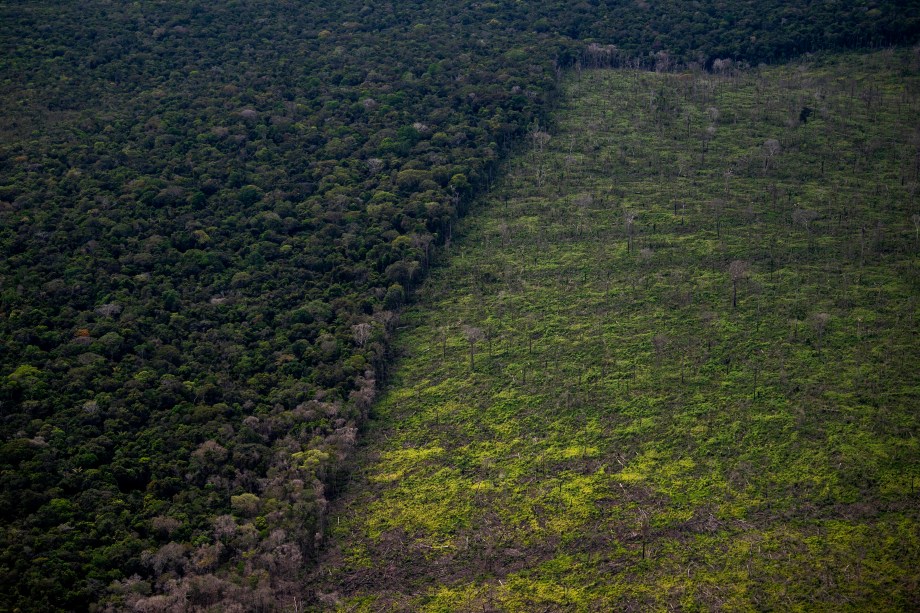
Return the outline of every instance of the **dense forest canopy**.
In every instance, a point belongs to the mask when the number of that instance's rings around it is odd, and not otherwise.
[[[491,183],[504,156],[524,134],[541,130],[556,94],[558,72],[583,62],[666,68],[678,62],[772,62],[817,49],[911,43],[920,29],[920,9],[913,2],[408,2],[315,2],[15,2],[0,7],[0,263],[0,511],[4,519],[0,555],[0,608],[77,609],[175,589],[213,595],[214,590],[265,605],[297,592],[297,575],[323,540],[326,500],[357,436],[388,362],[387,347],[400,307],[427,271],[437,246],[450,239],[452,222]]]

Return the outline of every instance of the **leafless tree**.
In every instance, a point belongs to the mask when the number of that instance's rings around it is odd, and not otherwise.
[[[384,165],[384,163],[382,159],[374,157],[375,158],[369,158],[366,163],[369,171],[372,175],[375,175],[381,171]]]
[[[717,237],[721,237],[721,219],[722,213],[725,207],[725,201],[720,198],[715,198],[708,202],[708,207],[715,217],[715,222]]]
[[[714,138],[716,133],[716,129],[715,125],[709,125],[703,133],[701,155],[701,164],[705,162],[705,156],[708,149],[709,144]]]
[[[816,333],[817,339],[817,349],[820,354],[823,338],[823,336],[831,317],[827,312],[821,312],[815,314],[811,319],[812,326]]]
[[[439,339],[441,343],[442,353],[442,360],[445,360],[447,356],[447,350],[448,334],[449,328],[446,326],[440,326],[438,329],[438,333]]]
[[[766,174],[770,169],[773,164],[773,160],[781,151],[781,146],[778,140],[774,139],[769,139],[764,142],[763,149],[764,162],[763,173]]]
[[[371,335],[372,329],[371,325],[367,323],[360,323],[352,326],[353,337],[356,344],[360,347],[364,347]]]
[[[618,48],[614,45],[603,45],[596,43],[590,43],[583,54],[583,64],[590,67],[600,68],[603,67],[610,67],[618,65],[620,58]]]
[[[653,337],[652,342],[656,356],[656,363],[660,364],[661,359],[665,355],[669,341],[668,337],[663,334],[657,334]]]
[[[420,234],[411,234],[412,246],[422,251],[424,257],[423,261],[426,268],[429,264],[431,255],[431,246],[434,240],[434,236],[428,232]]]
[[[539,130],[539,126],[535,126],[530,135],[532,141],[535,160],[537,153],[542,153],[547,143],[551,140],[551,136],[546,132]],[[543,179],[546,171],[541,156],[539,163],[535,164],[536,168],[536,175],[535,176],[538,186],[542,186]]]
[[[792,219],[795,224],[803,227],[808,235],[809,245],[810,250],[812,246],[812,222],[819,217],[818,213],[812,210],[799,208],[793,211],[792,215]]]
[[[95,308],[94,311],[97,314],[104,317],[113,317],[117,315],[122,311],[122,307],[117,303],[112,302],[112,303],[103,304]]]
[[[628,253],[631,253],[632,249],[632,239],[635,222],[638,216],[637,214],[624,209],[624,223],[627,235],[627,239]]]
[[[807,209],[796,209],[792,214],[792,218],[795,224],[802,226],[806,231],[810,231],[810,225],[812,221],[818,217],[818,215],[815,211]]]
[[[733,62],[730,58],[720,59],[718,58],[713,61],[712,67],[714,71],[718,74],[723,74],[730,71],[732,67]]]
[[[655,53],[655,72],[668,72],[672,66],[673,62],[667,51],[662,50]]]
[[[484,334],[481,328],[471,326],[463,325],[463,332],[466,339],[469,344],[470,366],[471,373],[475,368],[475,344],[484,338]]]
[[[748,266],[746,262],[742,260],[735,260],[730,263],[728,270],[733,286],[732,304],[733,308],[737,308],[737,291],[738,283],[747,276]]]
[[[546,145],[551,140],[551,136],[547,133],[538,129],[531,132],[531,138],[534,145],[540,153],[542,152]]]

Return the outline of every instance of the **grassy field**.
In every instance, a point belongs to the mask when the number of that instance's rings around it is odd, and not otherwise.
[[[404,318],[399,365],[379,405],[360,462],[328,525],[330,548],[313,581],[321,606],[355,610],[493,611],[762,610],[916,610],[920,605],[920,494],[918,300],[920,293],[920,71],[915,53],[884,52],[807,60],[786,66],[707,75],[590,70],[572,74],[551,135],[534,128],[533,147],[514,161],[488,198],[465,222],[444,260]]]

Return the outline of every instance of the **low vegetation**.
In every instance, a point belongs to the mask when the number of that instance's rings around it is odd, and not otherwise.
[[[915,610],[920,578],[918,356],[920,87],[917,56],[906,51],[807,59],[783,67],[666,74],[632,71],[581,71],[567,77],[568,102],[556,114],[558,129],[547,135],[535,129],[532,149],[511,161],[505,177],[462,227],[462,234],[405,317],[408,327],[399,337],[400,364],[374,415],[359,469],[332,515],[333,546],[312,582],[319,604],[350,610],[830,610]]]

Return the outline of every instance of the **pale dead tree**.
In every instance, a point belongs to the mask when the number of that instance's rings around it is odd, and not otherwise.
[[[371,325],[367,323],[360,323],[352,326],[353,337],[356,344],[360,347],[364,347],[371,335],[372,329]]]
[[[587,210],[593,203],[593,195],[584,193],[586,194],[580,194],[574,198],[574,202],[580,210]]]
[[[383,328],[389,332],[393,331],[398,323],[399,317],[395,312],[388,310],[376,313],[372,316],[374,320],[378,321],[383,327]]]
[[[811,223],[819,216],[818,213],[812,210],[797,208],[792,212],[792,219],[794,223],[803,227],[809,234],[811,230]]]
[[[228,542],[237,534],[238,528],[236,521],[231,515],[223,515],[213,519],[214,538],[221,542]]]
[[[730,185],[731,181],[734,177],[734,170],[730,168],[723,172],[724,186],[724,192],[727,199],[730,194]]]
[[[431,234],[426,232],[421,234],[411,234],[412,246],[422,251],[424,256],[424,264],[426,268],[430,262],[431,252],[431,246],[434,240],[434,236]]]
[[[678,209],[680,209],[680,216],[683,217],[685,213],[686,209],[686,202],[681,200],[674,200],[673,203],[674,215],[677,216],[678,214]]]
[[[745,278],[747,274],[748,266],[746,262],[742,260],[735,260],[730,263],[728,271],[733,285],[732,304],[733,308],[737,308],[737,289],[739,282]]]
[[[122,307],[117,303],[109,303],[98,306],[93,311],[98,315],[106,317],[113,317],[118,314],[122,311]]]
[[[768,139],[764,142],[763,149],[763,161],[764,159],[763,173],[766,174],[770,169],[773,164],[773,160],[781,151],[781,146],[778,140],[774,139]]]
[[[445,326],[438,327],[438,330],[442,347],[442,360],[446,359],[447,355],[447,346],[449,327]]]
[[[542,152],[551,139],[551,136],[547,133],[536,128],[531,134],[531,139],[538,152]]]
[[[721,218],[725,205],[725,201],[720,198],[716,198],[708,202],[708,207],[714,216],[717,235],[717,237],[720,237],[721,223]]]
[[[702,140],[701,163],[705,163],[705,155],[708,150],[709,144],[715,137],[716,131],[716,127],[713,125],[709,125],[704,132]]]
[[[610,67],[615,65],[615,60],[618,59],[618,48],[614,45],[601,45],[597,43],[590,43],[583,54],[583,64],[587,66],[596,68],[605,67]]]
[[[807,233],[809,250],[812,250],[812,223],[819,217],[818,213],[812,210],[799,208],[794,211],[792,215],[792,219],[794,223],[803,227]]]
[[[661,50],[655,54],[655,71],[659,73],[669,71],[673,63],[671,58],[667,51]]]
[[[667,336],[663,334],[657,334],[652,338],[652,343],[655,351],[656,359],[656,363],[660,364],[662,358],[665,354],[669,343],[669,340]]]
[[[576,233],[580,235],[582,227],[583,221],[593,203],[593,196],[590,194],[579,194],[574,200],[574,204],[577,206],[578,220]]]
[[[747,224],[752,224],[756,221],[757,217],[757,212],[754,207],[753,203],[749,203],[745,208],[743,212],[744,218]]]
[[[724,59],[720,59],[716,58],[713,62],[712,66],[714,71],[718,74],[723,74],[730,71],[732,67],[732,60],[728,58]]]
[[[635,222],[638,216],[634,213],[624,209],[624,225],[627,233],[628,247],[628,253],[631,253],[632,249],[632,239]]]
[[[193,457],[203,464],[220,464],[227,458],[228,450],[212,439],[209,439],[202,443],[192,454]]]
[[[156,552],[148,551],[143,552],[141,556],[141,562],[147,566],[151,567],[157,575],[161,574],[165,570],[181,570],[185,568],[187,561],[185,554],[189,551],[189,546],[175,542],[171,542],[159,548]]]
[[[820,354],[822,344],[823,336],[831,317],[827,312],[821,312],[815,314],[811,319],[812,326],[816,333],[817,339],[817,349]]]
[[[530,135],[533,146],[533,154],[535,159],[538,152],[542,154],[546,145],[551,139],[549,134],[539,129],[539,126],[535,126]],[[535,178],[538,186],[542,186],[544,176],[546,171],[541,157],[540,163],[535,164]]]
[[[178,520],[172,517],[164,516],[160,515],[155,517],[150,520],[150,526],[155,532],[159,533],[161,537],[170,537],[174,531],[181,527],[182,523]]]
[[[375,175],[381,171],[384,165],[384,163],[382,159],[374,157],[375,158],[369,158],[366,162],[369,172],[373,175]]]
[[[467,342],[469,343],[470,367],[471,373],[475,368],[475,345],[484,338],[484,333],[482,329],[476,327],[464,325],[462,329]]]
[[[355,381],[356,389],[350,392],[349,399],[355,407],[362,411],[362,414],[366,416],[368,411],[376,396],[377,391],[375,374],[373,370],[367,369],[363,376],[356,377]]]

